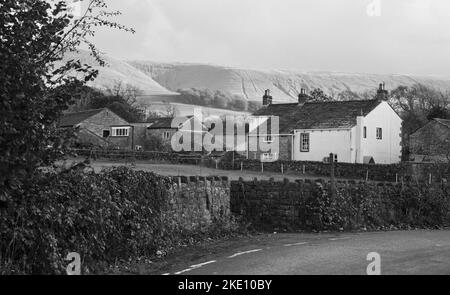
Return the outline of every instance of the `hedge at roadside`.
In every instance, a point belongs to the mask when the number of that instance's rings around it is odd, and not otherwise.
[[[83,273],[96,272],[118,261],[155,256],[158,250],[163,253],[167,250],[188,241],[203,239],[207,236],[226,234],[234,229],[229,220],[218,220],[211,225],[201,225],[197,228],[187,230],[180,227],[169,212],[167,199],[168,189],[172,184],[169,178],[159,176],[149,172],[135,171],[121,167],[97,174],[80,171],[73,171],[57,174],[38,174],[30,181],[30,185],[17,194],[7,208],[0,211],[0,273],[14,273],[63,274],[68,263],[64,259],[69,252],[78,252],[82,259]]]

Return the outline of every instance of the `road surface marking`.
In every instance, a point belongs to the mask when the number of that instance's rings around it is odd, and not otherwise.
[[[187,268],[189,269],[185,269],[178,272],[173,273],[176,275],[177,275],[190,271],[194,269],[195,268]]]
[[[287,247],[294,246],[307,244],[307,242],[298,242],[300,243],[286,244],[283,246]]]
[[[197,269],[203,266],[209,264],[217,262],[215,261],[217,260],[213,260],[209,261],[202,263],[194,265],[192,265],[188,268],[174,273],[176,275],[191,271],[192,270]]]
[[[198,268],[208,264],[215,263],[216,261],[217,260],[212,260],[210,261],[209,261],[202,263],[194,265],[191,265],[190,268]]]
[[[164,275],[170,275],[170,273],[163,273],[165,274],[161,274]]]
[[[350,237],[342,237],[338,238],[331,238],[328,240],[333,241],[341,240],[350,239]]]
[[[256,249],[252,250],[241,252],[236,253],[228,257],[228,258],[232,258],[242,255],[256,252],[261,251],[263,250],[261,249]]]

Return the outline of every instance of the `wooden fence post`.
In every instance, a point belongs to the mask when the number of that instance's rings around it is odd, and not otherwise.
[[[333,197],[337,196],[336,195],[336,191],[335,174],[335,169],[334,154],[332,153],[331,152],[329,156],[330,164],[330,169],[331,187],[331,192]]]

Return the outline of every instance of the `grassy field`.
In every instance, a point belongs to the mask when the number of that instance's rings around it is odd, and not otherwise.
[[[273,178],[276,180],[282,180],[285,178],[292,180],[301,179],[310,179],[325,178],[323,177],[309,176],[305,175],[285,174],[270,172],[264,172],[264,173],[253,171],[238,171],[224,170],[209,168],[193,165],[154,164],[143,161],[136,161],[132,163],[128,162],[116,162],[99,160],[95,161],[91,160],[91,165],[97,173],[98,172],[105,168],[108,168],[122,166],[127,166],[137,170],[147,171],[151,171],[161,175],[170,176],[228,176],[232,180],[237,180],[241,177],[245,180],[251,180],[255,178],[262,179],[268,179]],[[59,164],[62,164],[68,166],[76,162],[84,161],[81,159],[71,159]]]

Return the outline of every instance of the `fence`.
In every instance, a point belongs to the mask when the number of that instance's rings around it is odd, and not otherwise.
[[[402,182],[435,183],[447,182],[450,178],[450,163],[404,163],[387,165],[377,164],[365,164],[343,163],[337,162],[334,168],[334,175],[339,178],[369,181],[392,182],[398,183]],[[217,163],[212,161],[209,162],[209,167],[213,167],[226,170],[242,170],[257,171],[262,173],[267,172],[272,172],[286,174],[315,176],[322,177],[329,177],[331,168],[329,163],[305,161],[289,161],[261,162],[257,160],[236,160],[234,161],[221,161]]]
[[[72,154],[76,156],[88,157],[92,159],[124,160],[127,161],[143,160],[155,163],[180,164],[192,164],[197,165],[201,163],[203,159],[202,155],[196,154],[183,154],[163,152],[151,151],[132,151],[126,150],[104,149],[71,149]]]

